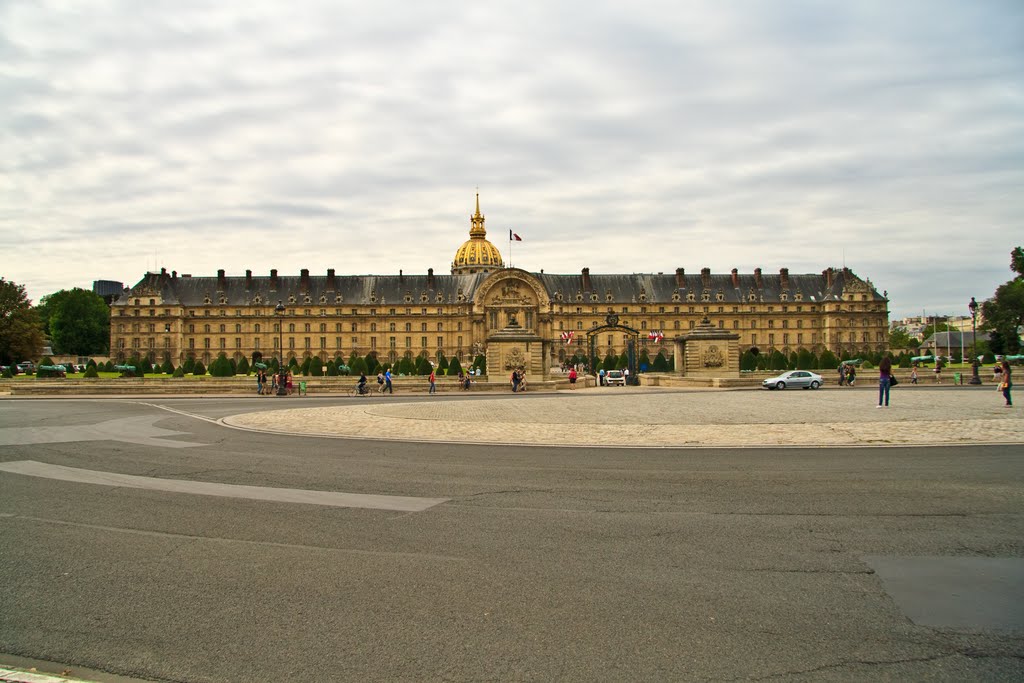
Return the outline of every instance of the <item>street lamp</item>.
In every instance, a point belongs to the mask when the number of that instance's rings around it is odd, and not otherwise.
[[[974,297],[972,296],[968,306],[972,316],[972,376],[969,382],[972,385],[978,385],[982,384],[979,374],[979,365],[976,348],[976,320],[978,305]]]
[[[283,351],[283,322],[286,308],[280,300],[275,308],[275,312],[278,318],[279,336],[278,391],[277,396],[283,396],[287,395],[287,388],[284,374]]]

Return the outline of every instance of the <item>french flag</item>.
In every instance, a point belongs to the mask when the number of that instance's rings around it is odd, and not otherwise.
[[[516,234],[510,230],[510,238],[509,236],[510,241],[522,241],[522,238],[517,234]]]

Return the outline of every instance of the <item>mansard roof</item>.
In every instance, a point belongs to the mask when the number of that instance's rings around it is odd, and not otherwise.
[[[162,305],[200,306],[205,305],[245,306],[254,305],[275,305],[279,300],[288,305],[330,306],[379,304],[383,305],[456,303],[471,300],[483,281],[502,272],[488,274],[434,275],[336,275],[331,271],[326,275],[277,276],[274,270],[270,276],[226,276],[196,277],[165,273],[149,273],[112,305],[128,305],[130,298],[160,295]],[[871,301],[885,301],[868,281],[861,280],[849,268],[826,270],[819,274],[790,274],[783,268],[778,274],[740,273],[713,274],[708,270],[687,274],[681,269],[674,273],[592,274],[586,268],[579,274],[528,273],[541,282],[553,302],[611,303],[762,302],[792,301],[817,302],[841,300],[844,293],[868,294]]]

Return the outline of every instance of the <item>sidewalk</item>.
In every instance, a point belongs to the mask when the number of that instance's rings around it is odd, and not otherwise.
[[[951,444],[995,444],[1024,443],[1024,415],[1019,408],[1004,408],[1002,397],[991,390],[961,390],[893,389],[890,408],[877,409],[877,391],[872,388],[817,391],[787,391],[657,390],[629,387],[583,389],[555,394],[507,396],[472,401],[418,400],[362,400],[350,406],[295,408],[230,416],[221,421],[228,426],[265,432],[401,441],[607,447],[653,447],[904,446]]]

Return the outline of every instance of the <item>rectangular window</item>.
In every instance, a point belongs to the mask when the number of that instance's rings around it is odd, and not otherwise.
[[[311,348],[311,338],[309,337],[304,337],[304,348],[308,350],[309,349]]]
[[[255,350],[259,350],[261,346],[260,342],[260,338],[256,338],[252,341],[254,341],[254,348]]]
[[[336,337],[335,342],[336,348],[341,351],[342,343],[342,338],[340,337]]]
[[[205,349],[209,349],[211,348],[210,343],[210,339],[208,338],[204,338],[203,343],[204,341],[204,347]]]
[[[393,337],[389,337],[389,344],[391,349],[395,349],[396,347],[396,337],[392,336]]]
[[[236,338],[235,341],[235,345],[236,349],[241,349],[242,347],[242,339],[240,338]]]
[[[374,351],[377,347],[377,338],[375,337],[371,337],[370,340],[370,348]]]
[[[421,337],[421,348],[426,348],[427,346],[427,338],[428,337],[425,336]]]
[[[410,347],[411,349],[411,337],[406,337],[405,340],[405,348],[409,349]]]
[[[437,346],[440,350],[443,346],[443,337],[439,336],[438,338],[437,336]]]
[[[327,347],[326,341],[326,337],[320,337],[320,349],[326,349]]]
[[[421,322],[421,331],[423,332],[427,331],[427,323],[423,322],[422,324]]]
[[[295,350],[295,338],[293,337],[289,337],[289,349]]]
[[[221,337],[220,339],[219,337],[219,346],[221,350],[225,350],[226,348],[226,338]]]

